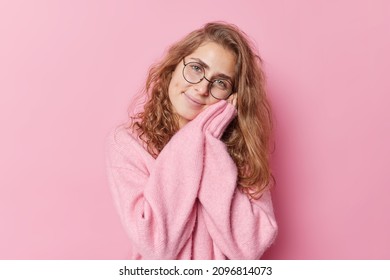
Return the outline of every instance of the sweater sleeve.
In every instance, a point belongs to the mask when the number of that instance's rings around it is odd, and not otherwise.
[[[204,170],[199,195],[200,206],[204,217],[207,228],[215,244],[228,259],[259,259],[267,248],[271,245],[276,236],[277,230],[277,225],[275,221],[271,199],[269,191],[265,192],[259,200],[250,200],[247,195],[241,192],[237,188],[237,167],[227,151],[226,145],[218,139],[221,135],[219,126],[210,126],[206,132],[205,147],[205,155]]]
[[[210,121],[223,112],[224,108],[224,103],[218,103],[203,112],[194,120],[189,123],[175,134],[156,159],[153,159],[127,131],[123,129],[117,133],[110,134],[108,146],[108,175],[115,203],[125,229],[138,252],[146,259],[175,259],[190,237],[196,220],[196,202],[203,170],[204,139],[204,132]]]

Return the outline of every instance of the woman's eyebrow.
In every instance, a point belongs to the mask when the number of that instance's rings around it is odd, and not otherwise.
[[[198,58],[190,57],[190,59],[194,60],[200,64],[206,69],[208,70],[210,69],[209,65],[205,63],[205,62]],[[227,75],[222,73],[218,73],[218,74],[214,76],[216,76],[223,79],[230,80],[230,82],[234,82],[233,81],[232,77],[231,77]]]
[[[198,58],[190,57],[190,59],[192,59],[199,63],[200,64],[206,69],[210,69],[210,67],[205,62]]]

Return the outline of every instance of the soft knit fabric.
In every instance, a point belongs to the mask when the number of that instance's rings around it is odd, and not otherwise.
[[[220,140],[222,133],[236,114],[236,109],[225,101],[220,101],[205,110],[175,134],[156,159],[147,152],[141,140],[131,132],[123,127],[114,131],[109,137],[108,150],[108,169],[109,179],[115,203],[124,227],[131,241],[131,259],[259,259],[275,238],[277,230],[269,191],[265,192],[259,200],[252,200],[237,189],[237,168],[227,151],[226,145]]]

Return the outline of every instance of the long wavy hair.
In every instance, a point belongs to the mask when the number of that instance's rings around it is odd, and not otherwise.
[[[171,46],[161,61],[150,68],[143,94],[148,96],[143,111],[133,115],[129,112],[131,121],[128,126],[137,131],[140,138],[146,146],[148,151],[155,158],[172,137],[179,129],[179,118],[174,112],[168,94],[168,87],[171,80],[171,76],[177,65],[182,59],[195,51],[198,47],[207,42],[214,42],[233,52],[236,58],[234,90],[237,94],[237,105],[238,115],[228,126],[221,139],[226,144],[228,152],[238,167],[238,188],[251,198],[258,199],[265,190],[272,185],[273,179],[269,164],[269,148],[272,125],[269,102],[267,101],[265,89],[265,78],[261,67],[262,61],[246,34],[236,26],[222,22],[211,22],[201,28],[190,33],[181,40]]]

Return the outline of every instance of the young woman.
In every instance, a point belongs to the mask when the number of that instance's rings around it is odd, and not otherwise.
[[[203,28],[194,31],[170,47],[164,59],[150,70],[145,89],[148,99],[142,112],[132,116],[128,125],[123,125],[110,135],[108,149],[108,170],[111,188],[121,220],[131,242],[131,259],[259,259],[275,238],[277,230],[269,189],[272,181],[268,160],[270,128],[270,112],[264,89],[264,77],[261,69],[260,58],[254,51],[244,33],[235,26],[224,23],[208,23]]]

